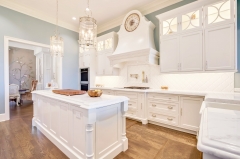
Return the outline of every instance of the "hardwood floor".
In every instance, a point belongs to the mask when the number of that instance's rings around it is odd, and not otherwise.
[[[141,123],[127,119],[127,135],[129,142],[129,149],[125,152],[120,153],[115,159],[201,159],[202,155],[196,148],[196,137],[192,135],[150,124],[146,125],[142,125]],[[67,156],[64,154],[53,144],[39,131],[31,126],[31,120],[33,115],[33,111],[32,102],[24,101],[24,106],[18,107],[11,105],[10,110],[10,114],[11,120],[3,122],[0,122],[0,159],[67,159]]]

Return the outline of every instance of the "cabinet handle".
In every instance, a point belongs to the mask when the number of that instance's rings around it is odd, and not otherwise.
[[[171,100],[171,98],[168,99]]]
[[[128,104],[130,106],[133,104]]]
[[[173,109],[173,107],[172,106],[168,106],[168,109]]]
[[[153,107],[156,107],[156,105],[152,104]]]
[[[156,115],[154,114],[152,114],[152,117],[156,117]]]
[[[182,107],[181,109],[181,113],[180,111],[182,117]]]
[[[205,61],[205,62],[205,66],[207,69],[208,65],[207,61]]]
[[[142,108],[142,102],[141,104],[141,110]]]
[[[170,121],[174,120],[171,118],[170,118],[166,118]]]

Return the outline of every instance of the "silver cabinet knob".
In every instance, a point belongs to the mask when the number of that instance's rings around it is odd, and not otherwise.
[[[152,117],[156,117],[156,115],[154,114],[152,114]]]
[[[171,118],[170,118],[166,118],[170,121],[174,120]]]

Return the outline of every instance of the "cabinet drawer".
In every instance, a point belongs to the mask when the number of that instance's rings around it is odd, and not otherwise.
[[[159,113],[151,112],[151,110],[148,114],[148,119],[153,121],[162,123],[172,125],[178,125],[178,116],[176,115],[166,115]]]
[[[164,102],[148,101],[148,107],[149,111],[157,112],[155,111],[166,113],[178,114],[178,109],[179,105],[177,103],[165,102]]]
[[[129,98],[130,99],[137,99],[138,96],[137,93],[123,92],[116,92],[116,95],[119,96],[125,96]]]
[[[137,108],[137,101],[131,100],[129,100],[128,106],[132,108],[138,109]]]
[[[164,100],[170,101],[177,102],[179,101],[179,97],[176,95],[163,94],[151,93],[149,95],[148,93],[148,98]]]
[[[128,108],[128,112],[127,110],[126,115],[135,116],[137,116],[137,108],[129,106]]]

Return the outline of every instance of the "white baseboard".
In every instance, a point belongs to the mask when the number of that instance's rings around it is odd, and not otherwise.
[[[0,114],[0,122],[6,121],[7,119],[6,118],[6,114],[4,113],[5,114]]]

